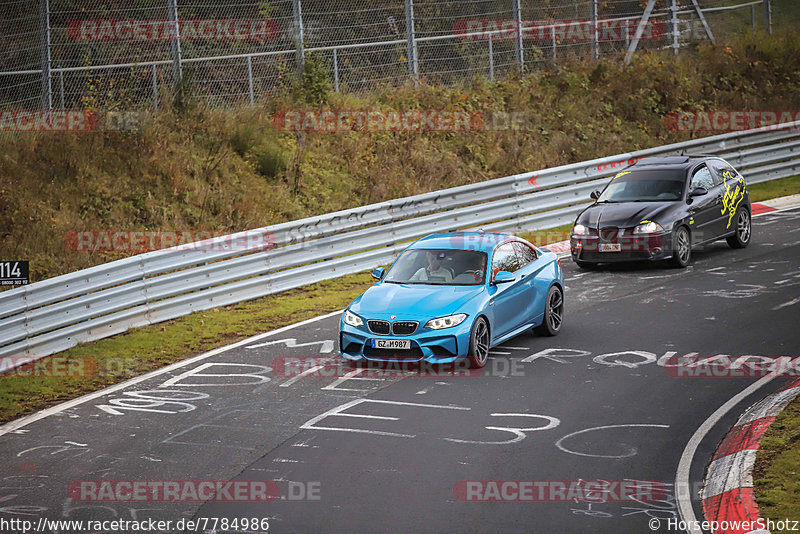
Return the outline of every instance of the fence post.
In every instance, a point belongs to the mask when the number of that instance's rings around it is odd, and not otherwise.
[[[42,75],[41,84],[42,108],[49,111],[52,111],[52,89],[51,70],[50,31],[49,8],[49,0],[40,0],[39,8],[40,12],[40,36]]]
[[[488,42],[489,64],[490,81],[494,83],[495,77],[494,68],[493,45],[493,34],[490,33]]]
[[[771,0],[763,0],[764,13],[765,21],[765,28],[769,34],[772,34],[772,19],[771,4]]]
[[[551,23],[550,29],[552,44],[552,59],[555,61],[557,57],[557,44],[555,30],[555,24]]]
[[[301,0],[293,0],[294,39],[295,43],[297,70],[298,68],[298,76],[302,78],[305,68],[304,32],[302,12]]]
[[[59,65],[58,70],[59,74],[60,90],[60,109],[65,111],[65,93],[64,74],[63,70]]]
[[[337,92],[339,92],[340,88],[339,74],[338,61],[338,52],[335,47],[333,50],[333,58],[335,90]]]
[[[634,36],[628,48],[624,61],[626,65],[630,63],[637,48],[640,40],[648,23],[651,14],[657,0],[649,0],[647,5],[645,8],[641,18],[638,22]]]
[[[254,108],[254,84],[253,77],[252,60],[252,56],[248,54],[247,58],[248,78],[249,92],[249,96],[250,106]]]
[[[671,0],[670,9],[671,13],[672,35],[672,44],[673,52],[676,56],[678,54],[680,45],[679,42],[679,26],[678,11],[677,0]]]
[[[522,36],[522,16],[520,0],[513,0],[513,6],[514,16],[516,23],[516,34],[515,45],[516,59],[518,64],[519,72],[524,73],[524,52]]]
[[[415,88],[419,85],[418,50],[415,35],[415,28],[414,5],[413,0],[405,0],[406,23],[407,43],[407,59],[409,66],[409,74],[414,81]]]
[[[591,22],[592,44],[592,56],[595,61],[599,59],[598,25],[598,9],[597,0],[590,0],[590,16]]]
[[[177,0],[168,0],[168,8],[171,25],[171,50],[173,66],[173,79],[175,87],[179,88],[182,78],[182,70],[181,59],[180,38],[178,18]]]
[[[157,69],[156,64],[152,64],[152,82],[153,94],[154,112],[158,113],[158,94],[157,73]]]

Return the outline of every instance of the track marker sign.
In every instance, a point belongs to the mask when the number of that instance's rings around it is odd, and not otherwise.
[[[29,261],[0,261],[0,285],[5,286],[27,285],[29,282]]]

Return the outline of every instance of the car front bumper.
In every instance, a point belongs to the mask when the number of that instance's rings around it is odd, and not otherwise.
[[[357,328],[340,321],[339,345],[342,356],[346,359],[354,361],[397,362],[425,362],[439,364],[450,363],[467,356],[473,320],[469,316],[464,322],[454,327],[437,330],[419,327],[413,335],[401,336],[376,334],[370,331],[366,323]],[[406,350],[382,349],[373,348],[371,342],[376,339],[409,340],[412,349]],[[420,320],[420,326],[425,323]]]
[[[586,235],[571,235],[570,244],[571,257],[575,261],[582,261],[590,263],[606,263],[634,261],[654,261],[667,259],[672,257],[672,234],[668,232],[653,234],[633,234],[629,232],[616,236],[610,240],[601,240],[596,231]],[[612,252],[600,251],[601,245],[620,244],[620,250]]]

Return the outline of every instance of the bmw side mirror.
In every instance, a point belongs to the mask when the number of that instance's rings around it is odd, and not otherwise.
[[[385,273],[385,268],[383,267],[378,267],[372,271],[371,276],[377,280],[381,280],[383,276]]]
[[[494,277],[493,282],[494,284],[498,284],[507,283],[515,281],[515,278],[513,274],[507,271],[498,271]]]
[[[601,193],[597,190],[590,192],[590,197],[595,200],[599,198],[600,194]]]
[[[708,192],[706,188],[701,187],[697,187],[690,192],[689,196],[692,197],[702,196],[707,194]]]

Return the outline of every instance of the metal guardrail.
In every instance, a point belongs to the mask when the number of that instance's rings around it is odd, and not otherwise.
[[[247,300],[364,270],[390,262],[410,241],[431,233],[481,227],[488,231],[518,231],[550,228],[568,223],[587,205],[589,192],[603,186],[618,171],[639,158],[684,153],[716,153],[726,158],[753,183],[800,174],[800,121],[781,125],[770,131],[755,130],[725,134],[516,175],[322,215],[134,256],[0,293],[0,357],[23,356],[34,360],[81,343],[101,339],[137,327],[156,323],[198,311]]]

